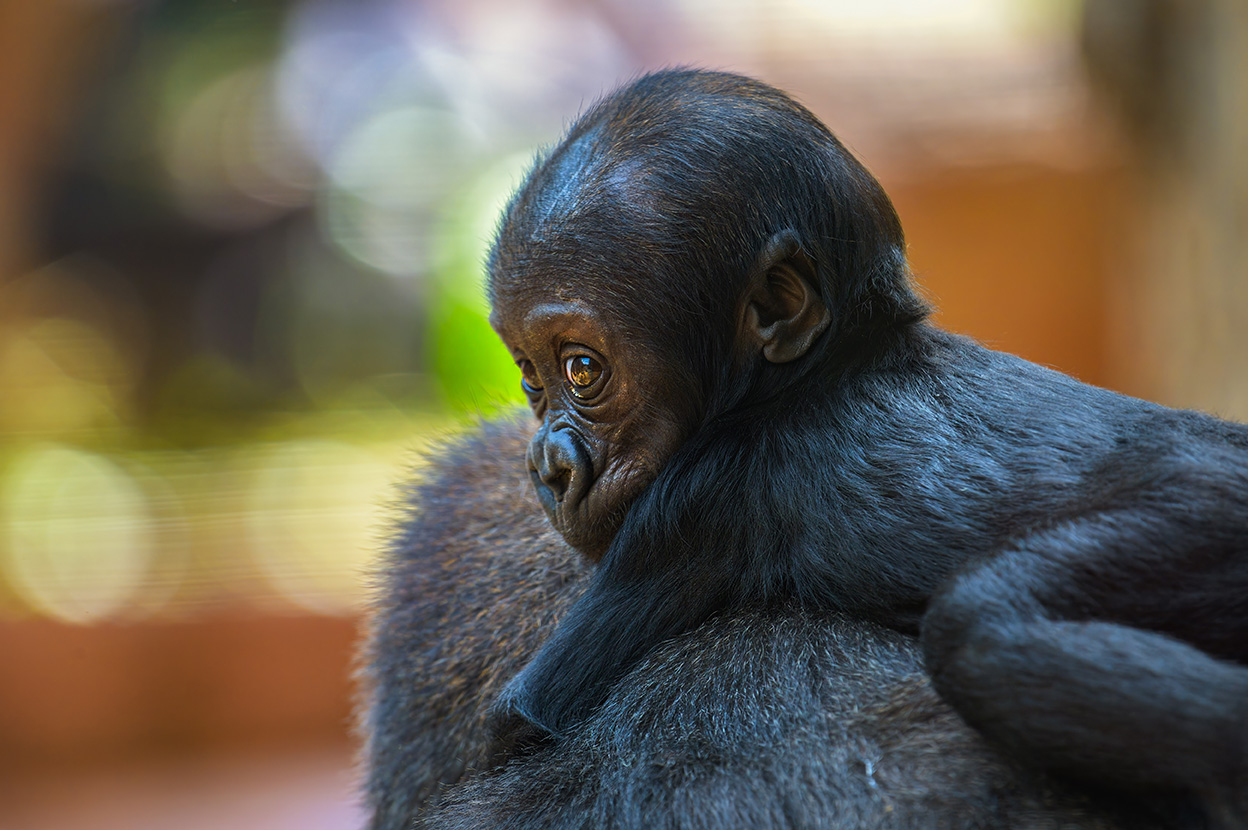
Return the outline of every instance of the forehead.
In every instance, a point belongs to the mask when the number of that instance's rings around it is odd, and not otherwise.
[[[644,167],[637,160],[616,158],[605,164],[584,138],[536,169],[507,209],[487,265],[493,327],[510,343],[539,325],[548,329],[573,317],[648,340],[656,327],[665,330],[664,319],[681,316],[679,308],[698,288],[690,284],[694,272],[683,263],[687,249],[668,210],[656,201]],[[551,310],[557,305],[575,311],[562,317]]]
[[[499,245],[490,264],[489,289],[493,325],[502,333],[505,328],[530,328],[540,320],[555,319],[554,307],[562,308],[568,315],[626,326],[639,315],[653,317],[653,311],[646,313],[646,306],[666,304],[658,301],[665,282],[664,257],[651,251],[644,240],[624,228],[594,226],[549,233],[540,239],[508,240]]]
[[[669,253],[675,245],[672,215],[661,203],[647,163],[610,144],[599,131],[592,131],[558,147],[532,170],[505,210],[492,253],[490,275],[491,289],[503,292],[538,284],[563,297],[594,292],[616,275],[631,272],[631,282],[653,270],[655,254]]]
[[[496,301],[489,318],[493,328],[510,347],[533,351],[545,345],[558,346],[570,339],[595,348],[606,349],[611,345],[612,333],[605,324],[604,314],[590,304],[577,299],[548,298],[532,301],[519,296],[508,300]]]

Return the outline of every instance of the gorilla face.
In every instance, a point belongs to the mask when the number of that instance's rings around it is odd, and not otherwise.
[[[538,497],[552,523],[570,545],[595,561],[605,552],[633,501],[655,477],[693,427],[661,391],[671,385],[661,363],[643,347],[619,336],[590,305],[575,299],[529,302],[519,292],[499,292],[490,321],[510,351],[521,372],[521,385],[540,424],[527,450],[527,466]]]

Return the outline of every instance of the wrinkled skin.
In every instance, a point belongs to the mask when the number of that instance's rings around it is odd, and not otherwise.
[[[493,710],[502,747],[567,735],[594,714],[631,670],[662,644],[734,609],[791,601],[921,635],[925,665],[938,692],[964,719],[1014,757],[1048,771],[1138,794],[1169,793],[1197,799],[1213,827],[1248,826],[1248,428],[1107,392],[936,328],[911,284],[900,221],[882,188],[813,115],[779,91],[737,75],[671,70],[641,78],[596,105],[538,162],[506,210],[488,266],[492,321],[515,358],[540,426],[527,451],[527,468],[538,499],[565,541],[598,564],[588,587],[531,660],[502,690]]]
[[[551,522],[569,544],[594,559],[601,558],[629,507],[692,430],[685,417],[651,402],[653,394],[646,381],[661,374],[660,361],[612,331],[591,307],[579,302],[544,302],[534,305],[496,301],[491,320],[522,372],[524,389],[541,424],[526,452],[526,464],[536,493]]]

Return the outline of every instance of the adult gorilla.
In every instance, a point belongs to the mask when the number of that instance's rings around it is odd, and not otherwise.
[[[536,745],[496,746],[486,725],[488,709],[502,686],[526,664],[561,615],[582,592],[592,568],[549,527],[521,463],[533,422],[493,423],[459,441],[415,484],[389,553],[365,658],[366,793],[373,830],[421,828],[678,828],[1006,828],[1171,828],[1204,826],[1194,809],[1181,802],[1131,803],[1108,794],[1079,790],[1019,766],[993,750],[934,694],[922,670],[916,641],[875,625],[787,604],[740,609],[718,617],[657,649],[629,672],[592,716],[565,735]]]

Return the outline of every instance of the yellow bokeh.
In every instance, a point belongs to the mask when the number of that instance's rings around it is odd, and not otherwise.
[[[290,441],[274,445],[255,456],[245,523],[252,556],[269,581],[284,598],[302,607],[322,613],[349,612],[362,598],[372,553],[378,547],[370,533],[378,530],[383,497],[395,474],[394,468],[367,451],[342,442],[315,439]]]
[[[109,340],[90,324],[70,319],[53,317],[38,320],[27,326],[15,327],[6,335],[0,334],[0,389],[4,397],[0,412],[0,433],[33,433],[52,436],[83,430],[115,427],[118,422],[118,388],[129,382],[127,367]]]
[[[154,554],[151,517],[143,491],[125,470],[99,455],[55,444],[28,447],[9,465],[0,499],[0,535],[7,560],[5,571],[17,594],[34,609],[55,618],[74,623],[90,623],[112,616],[123,608],[143,582]]]

